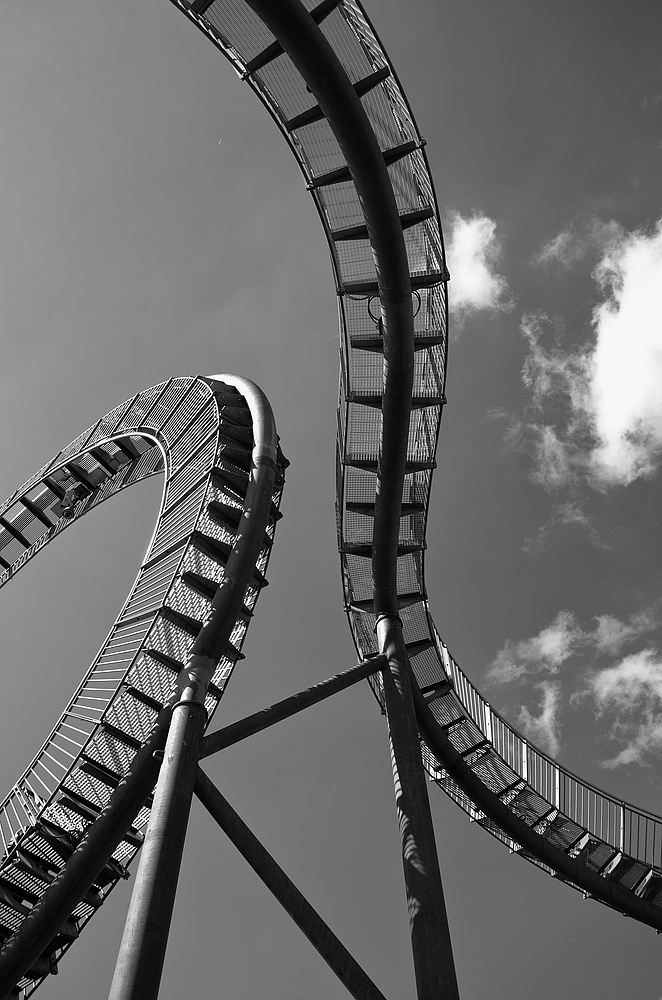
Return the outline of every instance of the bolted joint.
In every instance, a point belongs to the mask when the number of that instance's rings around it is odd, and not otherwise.
[[[177,701],[195,702],[204,705],[207,689],[217,665],[217,660],[209,656],[198,654],[192,654],[178,678],[176,694]]]

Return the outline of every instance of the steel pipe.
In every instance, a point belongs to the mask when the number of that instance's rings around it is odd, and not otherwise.
[[[108,1000],[157,1000],[173,909],[200,749],[207,716],[203,704],[195,700],[195,690],[189,687],[184,693],[186,697],[174,706],[162,765],[157,783],[149,822],[110,992]]]
[[[388,652],[389,666],[409,691],[410,669],[398,616],[397,561],[402,499],[409,433],[414,362],[414,329],[409,265],[398,209],[384,158],[361,101],[334,51],[315,21],[299,0],[246,0],[264,22],[288,54],[318,102],[346,158],[363,210],[376,266],[383,325],[384,367],[381,443],[375,504],[372,559],[374,613],[385,623],[378,629],[380,653]],[[393,684],[388,683],[386,701],[390,735],[397,763],[402,802],[408,802],[408,836],[415,839],[418,861],[428,878],[420,903],[422,908],[411,922],[411,940],[419,1000],[458,997],[458,991],[430,811],[411,694],[395,697]],[[406,885],[410,893],[411,869],[403,843]]]
[[[195,789],[196,795],[257,874],[356,1000],[386,1000],[381,992],[354,959],[336,936],[247,826],[204,772],[198,767]]]
[[[372,675],[383,668],[387,659],[380,655],[359,664],[322,682],[277,703],[269,708],[262,710],[206,736],[203,741],[200,757],[203,758],[232,745],[310,707]]]
[[[384,694],[389,727],[392,766],[404,873],[408,904],[418,1000],[458,1000],[459,994],[434,832],[413,705],[411,674],[399,618],[383,617],[376,622],[380,647],[386,650],[389,665],[383,672]]]
[[[375,613],[397,614],[397,551],[413,382],[414,327],[409,266],[400,217],[386,164],[372,127],[359,98],[335,52],[310,14],[298,0],[247,0],[249,5],[269,28],[287,52],[321,107],[348,163],[363,209],[376,264],[383,323],[384,355],[384,388],[382,406],[382,445],[374,519],[373,570]]]

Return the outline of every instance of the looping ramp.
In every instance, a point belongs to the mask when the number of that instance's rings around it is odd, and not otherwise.
[[[662,819],[616,799],[583,781],[525,740],[482,698],[440,641],[429,611],[424,578],[425,529],[445,387],[447,347],[447,270],[433,184],[422,139],[392,65],[362,7],[355,0],[283,1],[269,5],[258,0],[171,0],[233,63],[267,108],[294,152],[318,211],[329,245],[339,301],[341,348],[341,373],[338,415],[337,495],[338,536],[347,614],[357,650],[362,658],[377,651],[373,589],[376,567],[376,518],[392,444],[386,424],[389,397],[388,374],[394,363],[385,316],[398,293],[413,317],[413,374],[410,407],[402,419],[407,441],[397,549],[391,552],[395,566],[397,601],[412,669],[421,693],[417,700],[424,761],[431,778],[476,821],[514,851],[583,892],[661,931],[662,927]],[[393,250],[380,244],[380,230],[355,158],[362,141],[367,161],[377,140],[397,209],[407,263],[400,290],[385,282]],[[370,136],[350,132],[311,65],[329,44],[370,125]],[[303,45],[287,28],[302,5],[310,12],[319,40],[310,25]],[[316,44],[320,52],[305,60]]]
[[[319,214],[329,244],[340,312],[341,378],[338,414],[337,519],[346,612],[360,657],[376,653],[375,625],[379,614],[399,615],[417,688],[414,693],[424,762],[432,779],[476,821],[515,852],[595,898],[662,931],[662,819],[613,798],[581,780],[526,741],[481,697],[440,641],[429,612],[424,575],[425,528],[444,396],[447,348],[447,272],[438,212],[424,145],[393,68],[363,9],[353,0],[171,0],[230,61],[268,109],[296,157]],[[0,586],[64,527],[115,492],[166,467],[164,500],[150,551],[121,615],[58,725],[0,809],[0,933],[8,939],[65,862],[85,826],[96,816],[172,690],[194,633],[200,626],[230,550],[248,476],[249,422],[238,380],[225,387],[210,379],[177,379],[135,396],[82,435],[3,506],[0,522]],[[147,807],[82,903],[20,986],[31,992],[100,903],[138,847]],[[213,712],[235,664],[269,556],[285,464],[279,453],[271,519],[244,603],[209,689],[207,709]]]
[[[128,598],[88,672],[36,757],[0,806],[0,936],[9,940],[71,855],[87,828],[100,814],[166,704],[177,700],[178,678],[185,671],[192,645],[209,615],[214,594],[226,584],[226,565],[239,537],[267,482],[270,511],[238,617],[229,625],[229,637],[207,689],[205,705],[210,720],[236,664],[265,576],[279,513],[286,462],[278,446],[271,410],[263,394],[248,380],[225,376],[175,378],[146,390],[118,406],[70,444],[0,508],[0,557],[5,567],[0,586],[8,582],[40,549],[90,510],[127,487],[166,470],[161,508],[147,554]],[[151,805],[147,803],[87,894],[53,942],[18,985],[29,994],[58,961],[120,878],[128,876],[127,867],[141,844]]]

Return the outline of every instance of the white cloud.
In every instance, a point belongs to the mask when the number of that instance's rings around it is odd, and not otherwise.
[[[658,623],[657,618],[650,609],[632,615],[628,623],[623,622],[611,615],[601,615],[596,617],[597,626],[592,637],[597,653],[617,655],[624,645],[655,629]]]
[[[613,615],[605,614],[593,617],[596,626],[583,628],[578,623],[575,615],[565,610],[560,611],[552,622],[533,637],[517,641],[507,640],[490,665],[486,677],[501,684],[523,679],[530,675],[545,673],[555,675],[566,661],[581,650],[591,650],[597,655],[616,655],[629,643],[654,630],[660,624],[659,617],[653,609],[649,608],[631,615],[629,621],[622,621]]]
[[[628,234],[613,223],[594,227],[592,240],[601,243],[601,254],[593,272],[601,300],[592,311],[592,339],[587,347],[565,351],[555,342],[550,348],[542,344],[551,321],[542,314],[524,316],[522,332],[529,345],[522,376],[531,393],[531,420],[521,423],[520,437],[536,461],[533,478],[549,490],[585,483],[602,490],[654,475],[662,456],[662,218],[651,233],[640,230]],[[562,233],[538,255],[547,261],[574,252],[573,234]]]
[[[525,705],[520,708],[518,720],[526,736],[546,750],[554,757],[558,754],[560,747],[560,740],[561,728],[559,719],[561,699],[561,689],[558,681],[544,681],[535,687],[542,691],[542,696],[539,713],[535,716]]]
[[[501,252],[501,245],[496,233],[496,222],[483,214],[476,213],[466,218],[454,211],[450,217],[447,253],[451,277],[449,289],[450,306],[455,325],[460,328],[468,316],[480,311],[492,312],[509,311],[513,306],[506,279],[496,271]]]
[[[625,743],[623,749],[614,757],[603,762],[603,766],[611,768],[630,763],[645,763],[648,756],[662,750],[662,660],[656,650],[649,649],[634,653],[626,657],[618,664],[597,672],[590,678],[587,690],[582,695],[592,697],[599,715],[614,714],[613,737]]]
[[[617,655],[624,647],[657,627],[660,619],[652,608],[633,614],[627,622],[607,614],[596,616],[588,627],[582,628],[570,611],[561,611],[551,624],[529,639],[506,642],[493,661],[487,673],[487,679],[499,683],[534,681],[534,689],[543,695],[535,711],[523,705],[519,708],[518,721],[525,733],[554,756],[560,748],[561,686],[557,676],[565,663],[579,653],[591,652],[596,656]],[[615,719],[612,726],[612,737],[625,741],[626,745],[618,755],[603,764],[610,767],[643,760],[646,750],[662,749],[662,663],[655,650],[645,650],[628,655],[618,665],[592,672],[584,689],[572,695],[570,702],[575,704],[588,699],[593,702],[599,717],[610,713]]]
[[[577,624],[575,617],[571,612],[561,611],[550,625],[543,629],[535,637],[515,642],[508,640],[497,654],[490,667],[487,674],[488,679],[502,683],[518,680],[530,674],[545,672],[554,674],[569,657],[573,655],[579,645],[585,641],[585,634]]]
[[[592,468],[598,478],[608,483],[629,483],[638,478],[649,476],[656,470],[662,450],[662,218],[652,234],[637,232],[627,235],[604,254],[594,273],[605,299],[593,312],[593,322],[597,335],[592,360],[592,375],[589,385],[589,406],[594,416],[598,445],[591,457]]]

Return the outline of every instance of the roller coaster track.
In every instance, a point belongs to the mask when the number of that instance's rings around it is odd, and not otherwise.
[[[225,375],[213,378],[177,377],[142,392],[112,410],[72,442],[1,507],[0,557],[5,568],[0,586],[10,581],[44,546],[94,508],[117,493],[165,470],[161,507],[149,549],[128,598],[95,659],[39,753],[0,806],[0,839],[4,856],[0,870],[0,933],[9,940],[67,863],[88,828],[102,812],[140,749],[149,739],[163,710],[175,701],[195,637],[210,619],[217,593],[236,587],[229,560],[242,535],[258,550],[241,591],[238,612],[231,616],[204,702],[210,720],[236,664],[265,576],[279,510],[286,463],[276,443],[275,427],[267,401],[251,382]],[[127,867],[141,845],[150,810],[149,800],[138,813],[45,953],[35,961],[17,985],[29,995],[45,975],[55,971],[59,960],[120,878],[128,877]],[[260,502],[268,513],[257,538],[251,526]]]
[[[327,235],[339,303],[341,356],[337,465],[337,526],[346,611],[358,654],[364,659],[378,652],[376,629],[383,616],[399,616],[415,683],[414,698],[424,764],[430,776],[469,816],[510,849],[581,892],[662,931],[662,819],[615,798],[582,780],[531,744],[490,706],[461,670],[438,635],[429,610],[424,577],[425,528],[444,396],[447,350],[447,272],[437,205],[423,142],[395,73],[363,9],[353,0],[192,0],[171,0],[230,61],[268,109],[296,157]],[[249,424],[239,382],[224,387],[211,379],[177,379],[140,394],[84,433],[2,506],[0,523],[0,557],[4,583],[62,529],[115,492],[166,467],[164,499],[149,553],[125,606],[91,669],[40,753],[0,807],[0,836],[5,856],[0,873],[0,932],[9,938],[57,872],[144,740],[176,677],[232,545],[245,482]],[[50,970],[124,870],[139,845],[149,803],[53,944],[18,984],[27,996]],[[282,484],[283,459],[280,455],[270,518],[254,576],[207,695],[206,707],[213,712],[235,664],[269,555]],[[370,681],[378,701],[386,703],[379,673]]]

